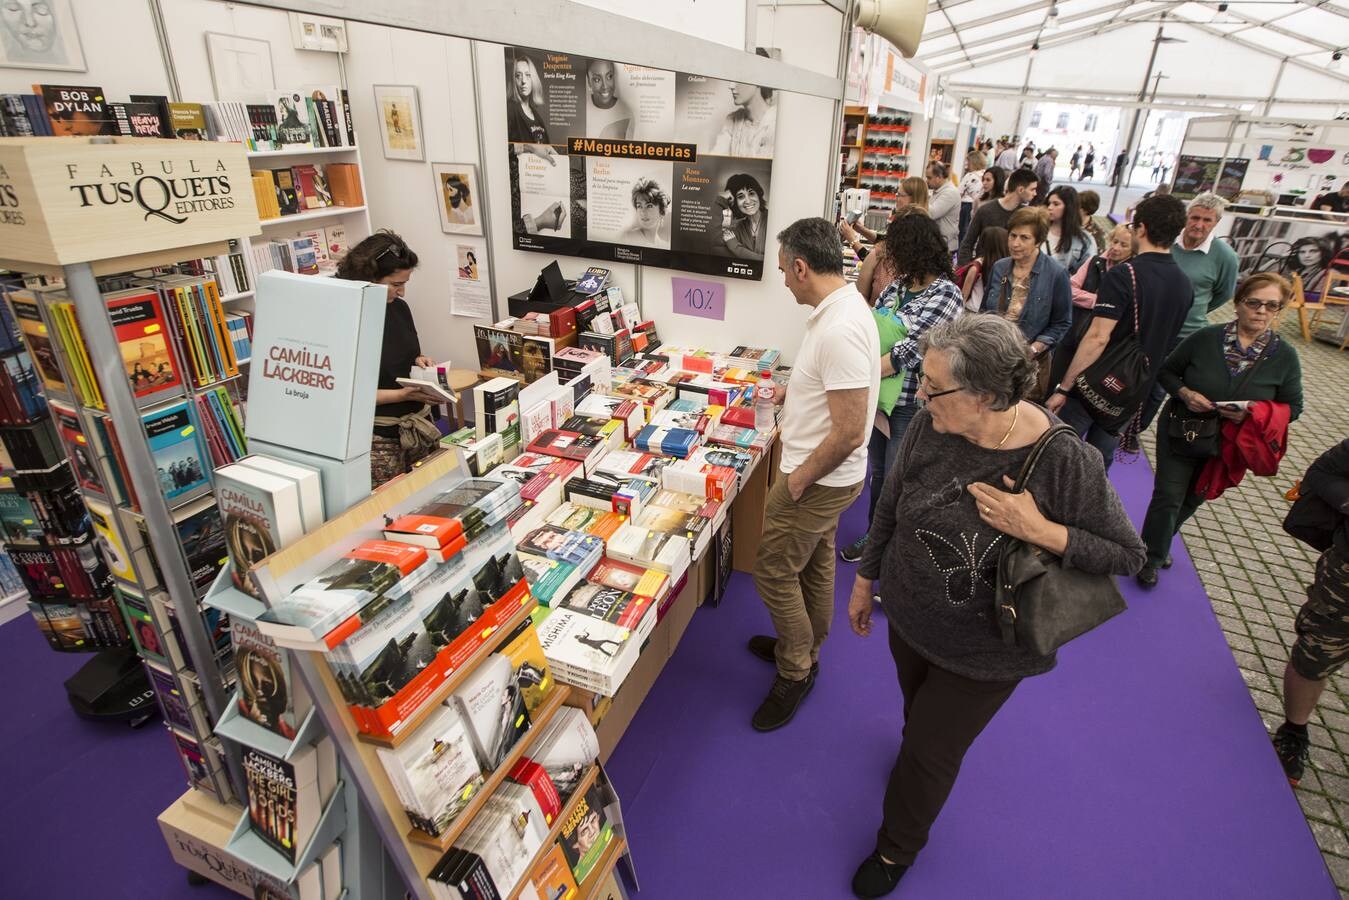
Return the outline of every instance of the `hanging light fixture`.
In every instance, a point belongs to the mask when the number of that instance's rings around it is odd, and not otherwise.
[[[1034,56],[1039,51],[1040,47],[1038,40],[1031,45],[1029,52],[1030,56]]]
[[[1341,62],[1343,54],[1341,50],[1335,50],[1332,54],[1331,60],[1327,68],[1333,71],[1338,71],[1341,67]]]
[[[1052,4],[1048,11],[1043,30],[1051,33],[1057,31],[1059,24],[1059,12],[1057,4]]]

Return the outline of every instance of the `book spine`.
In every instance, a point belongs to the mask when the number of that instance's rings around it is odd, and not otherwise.
[[[346,136],[346,140],[347,146],[353,147],[356,145],[350,105],[349,94],[346,89],[340,89],[340,101],[342,106],[343,118],[345,122]]]

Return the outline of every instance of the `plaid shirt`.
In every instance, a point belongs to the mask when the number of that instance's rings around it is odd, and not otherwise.
[[[907,336],[890,349],[890,360],[896,372],[906,372],[906,378],[895,406],[915,405],[919,379],[917,373],[922,361],[918,349],[920,339],[929,328],[955,318],[964,311],[964,301],[960,290],[950,279],[939,277],[927,288],[903,302],[903,292],[898,282],[892,282],[882,293],[877,304],[877,309],[884,309],[898,298],[902,304],[894,313],[908,329]]]
[[[1237,338],[1236,322],[1229,322],[1224,327],[1223,342],[1224,356],[1229,375],[1233,377],[1240,375],[1254,364],[1265,351],[1274,336],[1273,329],[1268,329],[1243,350]]]

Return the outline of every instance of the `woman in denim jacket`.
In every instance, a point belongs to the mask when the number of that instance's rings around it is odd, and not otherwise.
[[[1040,250],[1048,231],[1048,216],[1043,207],[1024,207],[1014,212],[1008,222],[1008,243],[1010,256],[995,263],[988,278],[982,309],[986,312],[996,312],[1016,323],[1028,341],[1032,356],[1041,366],[1041,383],[1047,382],[1049,358],[1054,348],[1068,332],[1072,319],[1072,292],[1068,272],[1051,257]]]

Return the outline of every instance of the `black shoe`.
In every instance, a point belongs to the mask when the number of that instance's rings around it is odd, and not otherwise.
[[[885,862],[877,851],[867,858],[858,868],[852,880],[852,890],[858,898],[879,898],[893,891],[909,867],[903,864]]]
[[[1158,574],[1157,567],[1150,565],[1146,565],[1137,573],[1136,578],[1138,584],[1146,588],[1154,587],[1158,582]]]
[[[774,730],[788,724],[794,716],[800,704],[813,687],[814,678],[809,676],[799,681],[793,681],[777,675],[768,695],[752,717],[752,724],[755,730],[763,732]]]
[[[776,663],[775,651],[777,642],[777,638],[765,635],[755,635],[749,639],[747,646],[751,653],[762,660],[772,663]],[[813,680],[818,674],[820,663],[816,662],[811,665],[810,676]]]
[[[1169,553],[1166,558],[1161,565],[1161,569],[1170,569],[1173,565],[1173,558]]]
[[[1309,758],[1309,737],[1305,732],[1301,733],[1288,729],[1286,725],[1281,725],[1273,737],[1274,747],[1290,784],[1295,787],[1299,784]]]
[[[859,561],[864,553],[867,541],[867,535],[865,534],[850,544],[840,549],[839,554],[842,560],[850,563]]]

